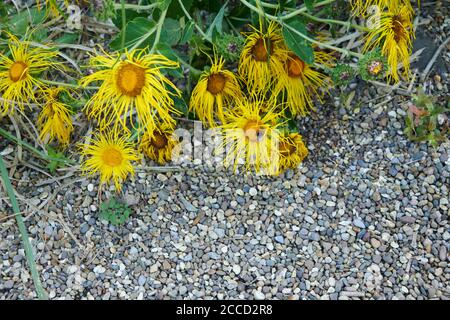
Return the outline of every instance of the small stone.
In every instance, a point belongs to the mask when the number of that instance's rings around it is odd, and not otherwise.
[[[283,236],[276,236],[275,239],[275,241],[281,244],[285,243],[284,242],[284,240]]]
[[[145,284],[147,279],[146,278],[144,275],[140,275],[138,279],[138,283],[140,286],[144,286]]]
[[[93,192],[94,190],[94,185],[91,183],[87,185],[87,189],[89,192]]]
[[[373,248],[374,247],[376,249],[380,247],[381,245],[380,241],[374,238],[371,238],[370,242]]]
[[[257,195],[257,191],[255,187],[254,189],[253,187],[249,189],[249,192],[250,196],[254,197],[255,196]]]
[[[353,220],[353,224],[357,227],[362,229],[366,228],[365,224],[364,223],[361,219],[357,218]]]
[[[442,245],[439,250],[439,257],[441,261],[447,261],[447,250],[446,246]]]
[[[415,223],[415,218],[408,216],[402,216],[401,218],[400,216],[400,221],[403,223],[407,224],[411,224]]]
[[[95,267],[94,266],[93,272],[97,274],[103,274],[106,270],[103,266],[99,265]]]
[[[12,280],[7,280],[3,285],[4,288],[7,289],[12,289],[14,285],[14,281]]]
[[[264,300],[266,298],[264,294],[265,293],[260,292],[262,291],[256,290],[254,292],[254,298],[257,300]]]
[[[239,275],[241,271],[241,267],[238,265],[234,265],[232,269],[233,269],[233,272],[237,275]]]

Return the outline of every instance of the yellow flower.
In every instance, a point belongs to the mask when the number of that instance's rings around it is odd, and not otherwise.
[[[44,82],[37,77],[41,73],[51,67],[57,67],[59,63],[51,60],[57,55],[57,52],[38,48],[29,49],[27,41],[22,42],[12,34],[9,39],[9,46],[11,57],[0,53],[0,94],[2,95],[3,107],[0,106],[0,114],[4,116],[9,113],[13,113],[15,103],[22,111],[25,104],[36,102],[36,98],[34,93],[36,89],[43,89],[45,86]]]
[[[162,55],[152,54],[145,54],[143,50],[135,50],[126,53],[122,60],[119,53],[109,55],[92,57],[91,65],[100,70],[81,79],[80,84],[86,87],[90,82],[101,81],[100,88],[87,103],[85,107],[88,117],[96,119],[99,123],[101,130],[113,123],[116,129],[119,125],[124,131],[129,132],[127,125],[128,120],[134,127],[133,114],[137,113],[138,128],[145,128],[147,132],[151,136],[158,124],[163,124],[171,128],[175,127],[175,121],[169,112],[180,114],[174,107],[173,96],[180,96],[180,92],[171,81],[164,76],[161,71],[162,68],[175,68],[179,65]]]
[[[171,160],[174,151],[174,149],[176,153],[176,146],[178,145],[178,141],[173,137],[173,129],[167,127],[156,128],[154,134],[153,132],[153,137],[150,137],[148,133],[145,133],[140,143],[139,150],[143,152],[151,159],[157,162],[162,165]]]
[[[113,179],[117,191],[121,191],[121,185],[128,175],[134,175],[134,169],[131,162],[139,159],[137,153],[134,149],[134,145],[127,140],[128,136],[119,137],[117,131],[111,131],[104,133],[98,133],[94,138],[92,144],[85,144],[81,145],[81,154],[88,157],[82,164],[82,169],[85,174],[91,175],[100,174],[100,181],[101,185],[108,183]]]
[[[225,115],[226,122],[220,127],[223,140],[221,146],[216,150],[221,151],[226,150],[224,165],[227,167],[232,163],[235,172],[239,164],[239,161],[244,161],[246,170],[249,171],[254,168],[256,172],[261,172],[271,174],[275,174],[277,170],[278,156],[278,150],[275,146],[278,141],[278,132],[277,127],[282,124],[277,120],[281,118],[281,112],[274,111],[278,106],[274,104],[265,112],[261,111],[268,106],[261,98],[252,100],[238,100],[236,106],[233,110],[229,110]]]
[[[379,25],[369,31],[365,38],[366,43],[363,49],[364,53],[376,47],[381,48],[382,55],[386,57],[390,68],[388,72],[389,79],[395,82],[399,82],[399,75],[398,71],[400,62],[403,66],[403,75],[408,78],[410,75],[410,56],[412,52],[412,42],[414,38],[414,34],[412,22],[412,11],[410,7],[403,5],[381,14]]]
[[[411,0],[352,0],[351,2],[353,14],[356,15],[360,15],[364,17],[367,17],[371,15],[376,19],[376,15],[382,12],[386,9],[391,10],[395,9],[402,5],[408,6],[412,11],[412,7],[410,1]]]
[[[203,73],[192,93],[190,101],[190,111],[194,111],[202,122],[212,127],[215,125],[214,119],[215,111],[217,112],[217,117],[223,124],[224,120],[224,109],[229,107],[234,99],[239,99],[243,96],[236,76],[231,72],[224,69],[224,62],[223,58],[218,59],[216,56],[210,70]]]
[[[252,28],[254,31],[247,36],[246,43],[242,51],[239,62],[238,71],[242,78],[246,80],[249,92],[255,94],[267,91],[269,88],[274,78],[279,72],[283,68],[283,64],[286,59],[287,50],[286,50],[279,26],[276,22],[270,21],[266,34],[262,29],[262,22],[259,30],[253,27]]]
[[[303,142],[302,137],[299,133],[288,133],[280,136],[280,141],[278,146],[279,150],[280,158],[280,169],[284,170],[288,168],[296,168],[304,159],[308,154],[308,150]]]
[[[51,88],[44,91],[46,101],[38,117],[38,121],[37,121],[40,132],[40,140],[50,142],[56,139],[64,146],[68,145],[70,140],[70,136],[73,130],[70,108],[68,106],[58,100],[58,94],[64,89],[58,88]]]
[[[314,69],[293,53],[289,54],[284,62],[283,67],[278,73],[278,80],[275,85],[273,92],[274,99],[281,93],[282,100],[286,102],[292,115],[300,115],[304,116],[309,113],[309,110],[315,110],[313,101],[317,99],[322,103],[322,94],[319,90],[327,87],[331,84],[329,77]],[[330,62],[334,59],[328,53],[317,51],[314,54],[315,62],[326,66],[330,66]]]

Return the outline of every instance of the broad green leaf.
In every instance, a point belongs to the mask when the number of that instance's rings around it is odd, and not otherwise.
[[[150,46],[153,42],[154,38],[154,34],[149,34],[155,26],[154,22],[142,17],[138,17],[128,23],[126,28],[125,35],[125,48],[130,48],[140,41],[144,40],[139,46],[139,48],[144,48]],[[115,50],[121,50],[121,43],[122,31],[110,42],[110,47]]]
[[[312,12],[314,9],[314,4],[315,0],[305,0],[305,4],[307,9],[308,9],[308,11]]]
[[[310,42],[306,40],[302,37],[293,31],[289,30],[288,26],[305,35],[308,36],[306,29],[305,24],[299,20],[295,20],[284,23],[286,24],[283,27],[283,36],[288,47],[302,60],[306,63],[310,65],[314,63],[314,51]]]
[[[214,30],[218,30],[217,31],[220,35],[222,32],[222,26],[225,10],[228,3],[228,0],[222,7],[214,19],[207,31],[206,34],[208,38],[212,39]]]
[[[163,26],[161,31],[160,42],[165,43],[170,46],[176,45],[179,41],[181,36],[182,30],[179,21],[176,20],[171,18],[166,18],[163,24]]]
[[[11,28],[11,32],[17,35],[25,35],[29,26],[34,26],[41,23],[45,20],[45,10],[38,10],[37,8],[33,8],[29,10],[25,10],[11,16],[10,20]]]

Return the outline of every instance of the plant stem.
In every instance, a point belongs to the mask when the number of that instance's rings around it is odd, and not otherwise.
[[[151,3],[153,4],[146,5],[128,4],[124,4],[125,9],[128,9],[137,11],[141,11],[150,10],[158,6],[160,4],[156,3]],[[114,3],[114,9],[117,10],[121,10],[122,8],[122,3]]]
[[[125,46],[126,32],[126,17],[125,4],[125,0],[121,0],[121,8],[122,22],[121,45],[121,49],[123,50]]]
[[[100,89],[98,88],[100,87],[92,86],[83,87],[77,84],[66,83],[57,81],[48,80],[44,79],[39,79],[43,82],[50,85],[65,87],[76,89],[96,90]]]
[[[204,32],[197,24],[194,20],[190,15],[189,13],[184,6],[181,0],[178,0],[178,2],[184,13],[187,18],[194,23],[194,25],[198,32],[202,35],[204,39],[211,43],[212,43],[212,39],[209,38]]]
[[[367,31],[368,29],[362,26],[355,24],[353,24],[349,21],[345,21],[329,19],[324,19],[316,17],[305,12],[300,12],[300,14],[312,20],[319,22],[330,24],[336,24],[345,26],[348,28],[352,27],[353,28],[362,31]]]
[[[26,148],[41,158],[47,161],[56,161],[66,163],[75,164],[75,162],[71,160],[67,159],[63,159],[55,158],[51,157],[43,152],[37,149],[23,140],[19,139],[2,128],[0,128],[0,135],[13,142]]]
[[[4,186],[7,193],[10,199],[11,205],[13,209],[18,227],[21,235],[26,257],[30,270],[31,275],[34,283],[37,295],[40,300],[48,300],[47,294],[42,286],[36,266],[35,258],[32,249],[29,237],[28,232],[24,223],[17,200],[14,193],[14,190],[11,184],[6,167],[3,160],[3,158],[0,154],[0,171]]]
[[[156,31],[155,39],[151,49],[150,50],[150,54],[154,53],[154,51],[155,51],[160,39],[162,29],[166,15],[167,14],[168,8],[165,8],[161,13],[160,19],[159,19]]]

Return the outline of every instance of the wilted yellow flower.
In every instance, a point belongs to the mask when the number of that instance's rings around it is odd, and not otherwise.
[[[267,32],[263,31],[262,22],[259,30],[253,27],[253,32],[247,35],[246,42],[241,54],[238,68],[238,72],[247,84],[249,92],[256,94],[258,93],[265,92],[269,89],[274,78],[283,67],[283,64],[286,59],[287,52],[279,26],[276,22],[270,21]]]
[[[412,17],[413,13],[410,7],[403,5],[386,12],[383,12],[380,17],[380,22],[378,26],[369,31],[365,39],[366,43],[363,50],[366,52],[374,48],[381,48],[382,55],[386,57],[390,68],[388,72],[388,77],[395,82],[399,82],[399,75],[398,71],[400,62],[403,66],[403,74],[406,78],[410,76],[410,57],[412,50],[412,42],[415,36],[413,30]]]
[[[38,117],[38,125],[40,132],[40,140],[50,142],[57,138],[60,144],[67,146],[70,140],[70,136],[73,130],[70,107],[58,100],[58,94],[64,89],[58,88],[51,88],[44,91],[45,103]]]
[[[189,107],[190,111],[194,111],[202,122],[209,125],[211,127],[213,127],[215,123],[214,119],[216,113],[218,118],[223,124],[224,120],[224,109],[229,108],[233,100],[242,98],[242,94],[240,86],[236,76],[231,72],[224,69],[224,59],[215,57],[214,61],[209,71],[204,72],[201,76],[197,84],[192,93]]]
[[[280,140],[278,145],[279,151],[280,165],[280,169],[283,170],[290,168],[294,169],[301,163],[308,154],[308,150],[305,145],[303,141],[302,136],[298,133],[288,133],[280,135]]]
[[[102,56],[96,56],[91,59],[91,65],[100,70],[81,79],[80,84],[85,87],[90,83],[96,81],[102,82],[98,91],[94,94],[84,107],[89,118],[98,120],[101,130],[113,123],[115,127],[119,126],[128,133],[127,122],[131,123],[134,127],[145,128],[147,133],[151,136],[157,126],[162,124],[172,128],[176,125],[170,113],[180,113],[174,107],[173,97],[181,94],[174,84],[162,74],[161,68],[175,68],[179,65],[162,55],[154,54],[145,54],[144,50],[135,50],[126,53],[122,60],[119,53],[109,54]],[[133,120],[133,113],[137,113],[137,127]]]
[[[81,154],[87,157],[81,166],[84,173],[90,175],[100,174],[100,185],[108,183],[113,179],[117,191],[120,191],[122,182],[130,175],[134,175],[134,169],[131,162],[139,159],[132,143],[128,141],[128,136],[124,136],[120,137],[116,131],[97,133],[91,144],[85,144],[81,145]]]
[[[239,159],[245,161],[245,168],[249,171],[253,168],[258,172],[262,172],[270,174],[275,174],[277,170],[278,156],[278,148],[275,146],[278,141],[278,132],[277,127],[282,124],[278,120],[282,118],[281,112],[274,111],[279,107],[273,103],[272,108],[267,108],[267,104],[261,98],[252,100],[238,100],[234,109],[228,111],[225,115],[225,124],[219,127],[221,129],[223,137],[223,141],[218,151],[226,150],[224,165],[227,167],[232,164],[235,172],[239,164]],[[263,109],[268,110],[263,113]]]
[[[151,159],[157,162],[162,165],[171,160],[172,158],[173,152],[176,152],[176,147],[178,144],[178,142],[173,136],[174,129],[167,127],[156,128],[151,138],[149,134],[145,133],[140,143],[139,150],[143,152]]]
[[[282,100],[286,102],[288,107],[293,116],[298,115],[304,116],[309,113],[309,110],[314,110],[313,100],[318,100],[322,103],[322,94],[319,90],[328,88],[330,84],[330,79],[324,74],[314,69],[293,53],[291,51],[284,62],[283,68],[278,71],[278,80],[275,84],[273,94],[274,99],[281,94]],[[333,59],[328,53],[317,51],[314,54],[315,63],[328,66]]]
[[[55,67],[60,64],[52,60],[57,54],[57,51],[52,51],[40,48],[34,48],[30,49],[26,41],[21,41],[12,34],[9,38],[9,47],[11,56],[0,53],[0,92],[3,101],[0,107],[0,115],[12,114],[14,110],[13,106],[16,104],[19,108],[23,110],[25,104],[30,103],[36,103],[36,98],[35,94],[36,89],[43,89],[45,86],[44,82],[38,78],[39,74],[51,67]]]

